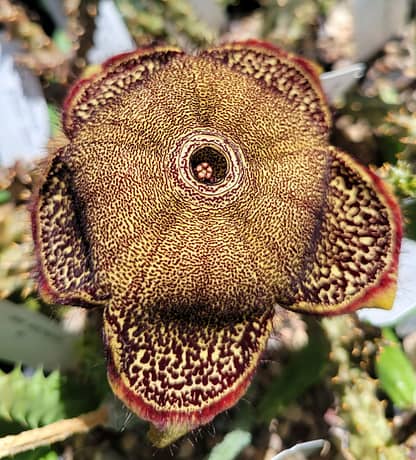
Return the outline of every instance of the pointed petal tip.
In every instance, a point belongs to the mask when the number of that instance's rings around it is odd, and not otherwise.
[[[164,429],[158,429],[155,425],[151,424],[147,435],[147,437],[154,447],[160,448],[164,448],[170,445],[177,440],[188,433],[192,429],[185,425],[177,424],[179,425],[171,425]]]

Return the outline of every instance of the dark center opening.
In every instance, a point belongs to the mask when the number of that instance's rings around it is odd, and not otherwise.
[[[220,152],[211,147],[204,147],[194,152],[190,158],[190,167],[195,178],[198,182],[209,185],[213,185],[219,183],[226,177],[228,166],[226,157]]]

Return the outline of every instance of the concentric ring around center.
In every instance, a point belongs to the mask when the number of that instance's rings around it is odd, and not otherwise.
[[[175,150],[175,166],[180,184],[184,188],[193,194],[197,193],[206,197],[213,197],[225,195],[239,187],[243,179],[244,173],[243,160],[240,147],[225,136],[206,130],[198,130],[188,134],[181,139]]]

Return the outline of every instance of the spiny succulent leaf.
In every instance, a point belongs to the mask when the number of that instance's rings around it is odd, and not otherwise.
[[[369,376],[361,359],[356,355],[358,366],[352,362],[351,348],[360,349],[355,347],[362,338],[362,329],[358,327],[355,319],[351,315],[337,318],[326,318],[321,322],[331,343],[331,352],[329,357],[332,363],[336,365],[337,371],[332,381],[332,387],[339,401],[337,409],[337,413],[342,419],[345,431],[349,434],[347,443],[344,442],[344,438],[340,439],[340,452],[347,458],[368,459],[383,458],[391,460],[404,460],[408,458],[409,451],[405,445],[394,445],[393,425],[386,417],[386,405],[378,396],[379,385],[377,381]],[[362,359],[366,356],[363,349]]]
[[[411,164],[404,160],[398,160],[395,165],[387,164],[383,165],[380,171],[382,177],[393,186],[397,195],[403,197],[416,198],[416,178]]]
[[[221,443],[220,443],[214,447],[209,455],[207,460],[234,460],[237,456],[244,448],[250,444],[251,440],[251,433],[245,431],[239,430],[234,430],[226,435]]]
[[[393,187],[397,196],[401,198],[401,206],[405,219],[405,233],[409,238],[416,239],[416,176],[412,166],[408,161],[402,160],[398,160],[396,164],[384,164],[379,171],[381,177]]]
[[[414,113],[406,113],[405,111],[401,110],[402,111],[389,113],[387,117],[387,122],[400,128],[403,130],[403,135],[401,141],[407,144],[411,144],[416,145],[416,117]]]
[[[56,371],[45,377],[42,370],[38,369],[32,377],[27,377],[23,375],[20,367],[15,367],[11,373],[0,372],[0,393],[2,396],[0,402],[0,416],[6,420],[19,422],[21,425],[33,428],[53,422],[64,417],[65,413],[63,402],[61,400],[61,378],[58,372]]]
[[[393,435],[391,422],[385,418],[385,405],[377,398],[377,382],[369,378],[368,374],[359,371],[355,368],[350,369],[352,380],[351,384],[345,386],[345,391],[342,398],[340,415],[347,425],[350,434],[348,450],[353,456],[353,458],[366,459],[381,458],[389,460],[404,460],[408,458],[409,453],[406,445],[393,445]]]
[[[147,48],[112,58],[94,75],[75,84],[64,105],[63,124],[68,143],[50,156],[31,209],[41,295],[58,302],[87,306],[104,305],[104,333],[109,381],[115,393],[140,416],[152,422],[160,439],[170,439],[211,420],[218,413],[232,406],[245,393],[270,334],[275,305],[323,315],[355,310],[365,304],[389,308],[394,298],[401,231],[400,211],[389,189],[374,174],[328,144],[330,115],[314,64],[265,43],[249,41],[225,45],[188,55],[173,47]]]
[[[415,407],[416,403],[416,373],[409,359],[404,352],[397,338],[392,330],[388,328],[383,328],[383,334],[384,342],[380,346],[375,364],[375,370],[380,386],[387,394],[398,408],[403,409],[407,409]]]
[[[17,163],[14,167],[2,170],[1,187],[0,195],[5,201],[0,204],[0,300],[14,294],[14,300],[27,297],[34,289],[34,282],[30,275],[33,268],[33,245],[30,239],[30,228],[27,217],[27,203],[24,202],[30,194],[31,181],[35,174],[21,163]]]

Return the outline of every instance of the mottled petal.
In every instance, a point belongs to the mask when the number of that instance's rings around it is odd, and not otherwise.
[[[354,310],[361,307],[391,308],[393,303],[396,291],[398,259],[402,234],[402,226],[400,210],[397,203],[388,187],[372,172],[342,152],[330,147],[328,151],[329,159],[325,197],[320,217],[317,221],[310,247],[311,257],[305,256],[305,273],[299,279],[297,292],[294,299],[294,303],[290,308],[301,311],[327,315]]]
[[[90,249],[82,214],[82,205],[77,199],[74,189],[70,171],[57,154],[46,170],[44,182],[41,184],[32,204],[32,225],[37,261],[38,280],[40,293],[45,300],[56,303],[77,305],[86,307],[99,305],[103,303],[108,296],[104,289],[99,286],[91,257]]]
[[[233,70],[255,80],[264,87],[273,91],[277,97],[285,100],[289,110],[299,109],[307,115],[312,125],[317,129],[320,134],[327,134],[331,124],[331,115],[319,79],[319,69],[317,65],[303,58],[291,54],[277,47],[265,42],[250,40],[250,41],[231,43],[205,51],[202,55],[215,58]]]
[[[187,431],[210,421],[216,414],[233,405],[246,390],[267,341],[276,305],[310,313],[329,314],[353,310],[366,305],[390,307],[394,294],[401,233],[400,211],[390,192],[374,174],[328,144],[330,115],[314,64],[265,43],[250,41],[225,45],[187,56],[175,48],[158,47],[136,51],[108,61],[98,74],[75,85],[64,106],[64,128],[69,140],[65,149],[53,155],[33,210],[33,227],[42,295],[57,302],[84,305],[101,303],[105,297],[104,330],[109,379],[115,393],[138,415],[154,423],[153,441],[162,447]]]
[[[134,89],[148,79],[161,68],[182,52],[174,47],[154,47],[150,48],[143,48],[139,50],[123,54],[110,59],[103,64],[101,70],[90,78],[80,80],[72,88],[65,101],[63,109],[63,125],[65,133],[69,138],[74,137],[80,126],[90,119],[105,106],[117,103],[122,95]]]
[[[224,316],[212,314],[211,309],[197,304],[189,311],[172,310],[169,305],[157,311],[142,310],[136,305],[128,305],[112,301],[105,311],[105,326],[104,330],[108,364],[108,377],[114,392],[139,416],[152,422],[158,430],[165,434],[158,444],[169,444],[175,437],[211,420],[218,413],[234,405],[247,389],[272,328],[273,310],[263,308],[252,314]]]

